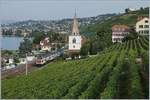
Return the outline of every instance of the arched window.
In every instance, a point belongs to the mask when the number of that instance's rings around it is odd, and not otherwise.
[[[76,43],[76,39],[74,38],[72,42],[75,43]]]

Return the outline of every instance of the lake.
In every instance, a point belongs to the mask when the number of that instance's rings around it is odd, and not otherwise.
[[[24,41],[23,40],[23,37],[14,37],[2,36],[1,39],[1,49],[6,50],[18,50],[19,46],[20,46],[20,42]]]

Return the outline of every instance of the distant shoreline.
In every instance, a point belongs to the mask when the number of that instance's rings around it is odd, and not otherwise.
[[[0,35],[3,37],[14,37],[25,38],[23,36],[11,35]]]

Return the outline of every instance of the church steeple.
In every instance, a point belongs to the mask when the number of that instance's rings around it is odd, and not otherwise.
[[[75,15],[73,21],[73,22],[72,35],[79,35],[78,22],[77,21],[76,12],[75,10]]]

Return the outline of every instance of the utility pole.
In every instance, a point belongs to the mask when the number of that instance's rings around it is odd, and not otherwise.
[[[28,73],[28,67],[27,56],[27,52],[26,54],[26,76]]]

